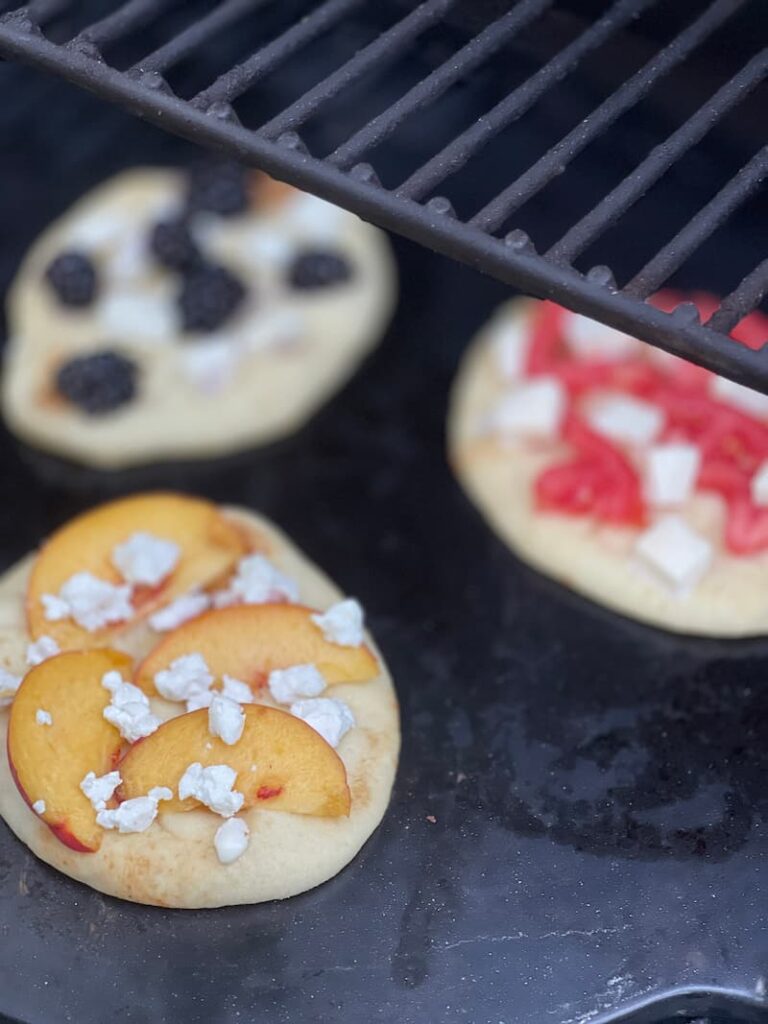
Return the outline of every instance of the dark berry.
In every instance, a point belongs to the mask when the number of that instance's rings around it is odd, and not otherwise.
[[[193,269],[184,276],[182,286],[177,299],[181,315],[183,330],[189,332],[208,332],[216,330],[235,312],[245,298],[246,290],[240,280],[224,267],[208,264],[204,264]]]
[[[77,251],[67,251],[55,257],[46,270],[46,278],[62,303],[67,306],[78,307],[88,306],[93,300],[96,292],[97,278],[95,267],[87,256]]]
[[[63,397],[87,413],[93,415],[105,414],[129,402],[134,398],[137,388],[138,367],[134,362],[114,351],[106,350],[74,358],[61,365],[56,375],[56,388]]]
[[[292,262],[288,271],[288,278],[292,287],[303,290],[319,289],[343,283],[352,278],[352,267],[345,257],[336,252],[317,249],[318,250],[306,250],[298,254]]]
[[[156,224],[150,234],[150,250],[159,263],[173,270],[186,270],[201,262],[201,255],[195,243],[187,223],[183,220],[162,221]]]
[[[234,162],[222,161],[205,161],[190,169],[187,202],[188,209],[193,212],[202,211],[210,212],[225,216],[233,216],[244,212],[249,206],[247,171],[245,167]]]

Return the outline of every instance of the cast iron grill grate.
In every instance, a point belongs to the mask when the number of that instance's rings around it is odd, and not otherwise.
[[[371,12],[365,0],[324,0],[318,3],[285,3],[291,20],[190,97],[173,88],[175,67],[205,52],[209,42],[225,34],[246,35],[247,26],[268,15],[278,0],[223,0],[194,13],[180,28],[124,68],[109,56],[121,42],[164,18],[175,0],[127,0],[85,25],[78,0],[34,0],[29,5],[0,4],[0,53],[56,72],[178,134],[234,154],[283,179],[359,213],[363,217],[485,271],[528,293],[552,299],[739,381],[768,392],[768,356],[733,342],[727,335],[768,293],[768,257],[748,271],[705,324],[692,304],[685,303],[668,315],[645,301],[756,195],[768,172],[768,145],[764,145],[672,234],[652,239],[652,255],[620,287],[608,266],[579,267],[580,258],[610,230],[621,230],[623,219],[710,131],[754,94],[768,74],[768,46],[746,55],[709,96],[615,184],[601,182],[601,196],[549,246],[541,246],[514,221],[552,182],[566,178],[578,157],[713,40],[753,0],[700,0],[698,8],[633,71],[545,151],[467,215],[459,215],[444,189],[459,172],[471,175],[479,154],[537,103],[661,4],[661,0],[608,0],[563,45],[505,91],[505,56],[519,35],[533,26],[545,38],[563,0],[507,0],[475,5],[459,0],[424,0],[419,5],[401,3],[393,18],[312,86],[252,124],[238,102],[328,34]],[[474,110],[470,121],[390,186],[382,184],[378,153],[416,117],[428,115],[458,83],[495,74],[498,100],[487,108]],[[472,28],[457,47],[414,83],[400,86],[393,67],[406,51],[418,50],[435,27],[456,18],[462,9]],[[359,125],[326,152],[312,151],[308,126],[341,102],[358,103],[363,112]],[[388,77],[386,107],[367,111],[365,82],[374,74]],[[488,7],[484,24],[477,10]]]

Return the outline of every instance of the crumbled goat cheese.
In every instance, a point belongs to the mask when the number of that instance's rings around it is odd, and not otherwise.
[[[115,810],[103,809],[98,812],[96,818],[98,824],[105,829],[112,829],[117,828],[120,833],[132,833],[146,831],[156,818],[158,811],[158,803],[162,800],[169,800],[173,798],[172,791],[166,787],[154,787],[146,797],[138,797],[127,800],[122,803]]]
[[[155,686],[162,697],[174,701],[186,701],[198,696],[208,690],[214,680],[202,655],[198,653],[192,653],[175,659],[168,668],[160,671],[154,677]]]
[[[541,376],[524,382],[502,397],[491,413],[489,423],[491,430],[502,434],[547,439],[553,438],[559,430],[566,408],[565,389],[555,377]]]
[[[317,668],[311,664],[291,666],[286,669],[273,670],[268,676],[268,687],[273,698],[277,703],[290,704],[300,698],[311,697],[316,697],[326,689],[326,681]]]
[[[239,811],[244,801],[243,794],[232,789],[238,774],[226,764],[204,767],[198,762],[193,762],[187,769],[179,781],[178,788],[179,798],[183,800],[189,797],[193,797],[213,811],[224,817],[230,817]]]
[[[37,709],[35,716],[36,724],[43,725],[52,726],[53,720],[50,712],[44,709]]]
[[[332,698],[314,698],[294,702],[290,708],[291,714],[303,720],[314,729],[333,747],[337,747],[341,739],[355,724],[355,719],[349,707],[342,701]]]
[[[364,637],[364,615],[362,607],[356,599],[348,598],[333,605],[326,612],[312,615],[311,619],[321,630],[325,639],[330,642],[341,646],[356,647],[363,643]]]
[[[256,322],[248,326],[247,333],[243,333],[243,340],[249,352],[262,351],[291,345],[298,341],[306,332],[306,320],[301,314],[294,310],[282,309],[274,309],[266,311],[258,318]]]
[[[262,226],[249,226],[241,234],[238,247],[243,258],[259,265],[266,262],[274,266],[283,266],[288,262],[294,250],[294,244],[283,234],[279,231]]]
[[[105,334],[122,337],[128,336],[137,341],[160,342],[167,341],[175,337],[178,333],[173,304],[165,294],[151,294],[143,290],[118,292],[106,295],[101,301],[98,308],[98,320],[99,326]]]
[[[496,324],[492,329],[491,340],[492,352],[498,369],[501,375],[508,380],[517,380],[524,376],[529,347],[530,335],[527,323],[523,320],[513,319],[506,319]]]
[[[700,450],[692,444],[674,442],[655,445],[648,450],[644,483],[644,492],[649,503],[658,507],[682,505],[691,496],[698,476],[701,460]]]
[[[615,442],[640,445],[648,444],[653,441],[662,429],[664,422],[664,414],[659,408],[647,402],[620,394],[613,395],[605,394],[589,410],[587,416],[590,426],[598,433]]]
[[[193,591],[177,598],[168,605],[152,615],[149,619],[149,623],[152,629],[158,632],[166,632],[174,629],[205,611],[210,607],[211,602],[208,595],[199,591]]]
[[[638,538],[635,550],[644,562],[677,591],[681,593],[687,592],[699,582],[712,564],[714,553],[712,544],[696,532],[681,518],[675,515],[667,515],[661,518]]]
[[[346,216],[345,212],[338,207],[309,193],[300,193],[286,205],[285,212],[287,219],[299,229],[304,236],[316,241],[326,241],[333,240],[342,230]]]
[[[197,344],[182,351],[182,367],[185,374],[193,385],[203,394],[217,394],[229,385],[241,360],[241,353],[234,337],[221,336]]]
[[[563,331],[566,343],[573,353],[580,358],[607,361],[621,360],[633,355],[642,346],[638,340],[620,331],[579,314],[570,313],[565,317]]]
[[[130,229],[130,223],[125,217],[113,212],[100,211],[92,212],[81,217],[71,226],[67,233],[67,244],[74,249],[96,250],[110,245],[118,241],[126,230]]]
[[[752,477],[750,483],[751,496],[754,503],[759,506],[764,506],[768,505],[768,460],[764,460],[758,468]]]
[[[134,742],[153,733],[161,725],[161,720],[152,713],[147,696],[137,687],[124,681],[118,672],[113,670],[106,673],[102,679],[102,684],[111,694],[111,702],[104,708],[103,717],[117,728],[123,738],[130,742]]]
[[[112,562],[121,574],[126,582],[138,585],[156,586],[168,576],[177,565],[181,553],[179,546],[174,542],[157,537],[147,532],[140,531],[134,533],[124,542],[115,547],[112,554]]]
[[[108,276],[119,285],[127,285],[129,288],[143,278],[153,266],[148,257],[146,235],[142,232],[123,235],[120,239],[120,243],[109,256],[106,266]],[[112,313],[107,316],[115,315]]]
[[[211,690],[203,691],[187,700],[187,708],[188,712],[210,707],[214,697],[219,694],[226,698],[239,704],[246,703],[253,703],[254,699],[252,690],[246,683],[224,674],[222,678],[222,686],[220,691]]]
[[[90,631],[96,631],[111,623],[121,622],[130,619],[134,612],[131,602],[131,585],[116,585],[100,579],[87,572],[79,572],[70,577],[62,586],[58,595],[42,594],[45,618],[49,621],[59,621],[71,617],[77,624]]]
[[[7,706],[11,704],[22,681],[23,677],[15,675],[0,667],[0,708]]]
[[[214,844],[218,860],[223,864],[230,864],[237,860],[247,849],[249,840],[249,828],[243,819],[232,817],[223,823],[217,830],[214,837]]]
[[[245,723],[245,714],[238,703],[220,694],[213,694],[208,714],[209,730],[212,735],[219,737],[228,745],[233,745],[238,742],[242,735]]]
[[[294,602],[298,599],[298,589],[294,581],[282,574],[266,557],[256,554],[244,558],[239,561],[236,574],[226,590],[214,594],[214,603],[217,608],[237,603],[254,604],[283,601]]]
[[[35,666],[50,658],[60,653],[60,648],[57,642],[51,637],[47,635],[42,635],[38,639],[27,646],[26,657],[26,661],[29,666]]]
[[[97,812],[105,809],[107,801],[111,799],[115,791],[122,781],[119,771],[113,771],[98,778],[93,771],[89,771],[80,783],[81,790]]]
[[[39,815],[43,815],[46,811],[46,803],[43,799],[39,799],[32,804],[32,810]]]
[[[768,417],[768,395],[761,393],[720,376],[715,376],[712,385],[713,394],[720,400],[756,417]]]

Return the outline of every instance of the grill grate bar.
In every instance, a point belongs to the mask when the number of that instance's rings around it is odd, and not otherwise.
[[[554,0],[522,0],[509,12],[491,24],[424,79],[412,88],[386,110],[374,118],[327,157],[329,163],[342,169],[349,168],[368,150],[379,144],[399,126],[407,117],[437,100],[454,83],[468,74],[502,47],[511,37],[553,5]]]
[[[722,300],[719,310],[714,313],[707,322],[707,327],[723,333],[729,333],[742,319],[759,305],[768,292],[768,258],[765,259],[727,296]]]
[[[295,130],[319,109],[321,105],[373,68],[398,59],[402,51],[401,47],[438,22],[454,4],[457,0],[425,0],[419,6],[361,50],[351,59],[258,130],[260,136],[273,140],[286,131]]]
[[[628,80],[541,158],[470,219],[470,223],[482,230],[494,232],[518,209],[567,168],[568,164],[593,140],[600,135],[625,112],[642,100],[660,79],[681,63],[721,25],[745,4],[746,0],[716,0],[711,6]]]
[[[282,63],[298,50],[326,31],[361,4],[363,0],[326,0],[309,14],[241,64],[224,73],[210,86],[194,98],[195,105],[204,109],[215,103],[229,103],[253,86],[256,82]]]
[[[187,57],[217,32],[238,19],[264,5],[269,0],[223,0],[220,4],[206,15],[190,25],[167,43],[150,53],[137,63],[132,70],[136,72],[159,73],[177,64]]]
[[[564,48],[535,74],[506,97],[424,164],[396,189],[397,196],[413,199],[421,198],[443,180],[456,172],[484,145],[510,123],[524,114],[548,89],[570,73],[587,54],[596,49],[645,9],[659,0],[619,0],[603,16]]]
[[[757,153],[717,194],[646,265],[623,289],[627,294],[644,299],[659,288],[685,261],[692,252],[705,241],[741,205],[759,188],[768,173],[768,145]]]
[[[768,48],[759,53],[733,78],[718,90],[695,114],[660,145],[654,148],[640,165],[564,235],[547,253],[547,257],[559,263],[570,263],[646,192],[682,156],[708,133],[717,122],[763,80],[768,72]]]
[[[94,22],[81,31],[68,45],[75,46],[86,41],[98,47],[110,43],[157,16],[168,4],[169,0],[128,0],[121,7],[98,21]]]

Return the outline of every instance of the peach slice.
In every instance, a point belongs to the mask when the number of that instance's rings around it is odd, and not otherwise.
[[[122,745],[122,739],[117,729],[103,718],[103,711],[110,700],[110,694],[101,684],[102,676],[112,669],[124,675],[130,672],[131,658],[107,648],[85,652],[69,652],[50,658],[30,670],[18,690],[10,712],[8,735],[8,757],[13,776],[23,797],[31,805],[42,798],[46,808],[41,817],[61,842],[79,852],[94,852],[100,847],[103,830],[96,824],[96,812],[78,786],[89,770],[101,775],[113,769]],[[53,722],[49,725],[39,724],[35,717],[38,710],[48,711]]]
[[[181,556],[173,572],[156,588],[141,587],[134,590],[133,603],[140,617],[196,586],[205,586],[225,575],[245,552],[247,545],[239,528],[224,518],[213,503],[174,493],[151,493],[133,496],[105,504],[74,519],[55,532],[41,548],[32,570],[27,590],[26,609],[28,625],[33,638],[46,634],[52,636],[63,650],[108,643],[126,622],[91,633],[70,619],[51,621],[45,619],[42,594],[57,594],[64,583],[76,573],[85,571],[114,584],[123,582],[111,559],[114,548],[137,531],[144,531],[179,544]]]
[[[137,668],[135,683],[149,695],[156,695],[154,676],[181,655],[198,653],[203,656],[212,674],[219,678],[227,673],[254,686],[263,686],[270,671],[299,664],[314,663],[329,683],[362,682],[375,678],[379,671],[377,660],[366,646],[346,647],[328,642],[311,618],[314,610],[299,605],[283,603],[277,604],[239,605],[209,611],[183,624],[164,638]]]
[[[349,814],[351,800],[344,765],[337,753],[312,727],[287,712],[266,706],[250,704],[243,707],[246,717],[242,738],[231,747],[209,733],[207,709],[191,712],[167,721],[152,734],[129,749],[119,766],[122,778],[119,798],[126,799],[146,794],[153,786],[167,786],[177,794],[179,780],[191,763],[200,762],[204,767],[226,763],[238,774],[234,788],[244,794],[244,807],[260,807],[299,814],[332,817]],[[190,810],[201,805],[193,798],[181,799],[163,802],[162,812]]]

